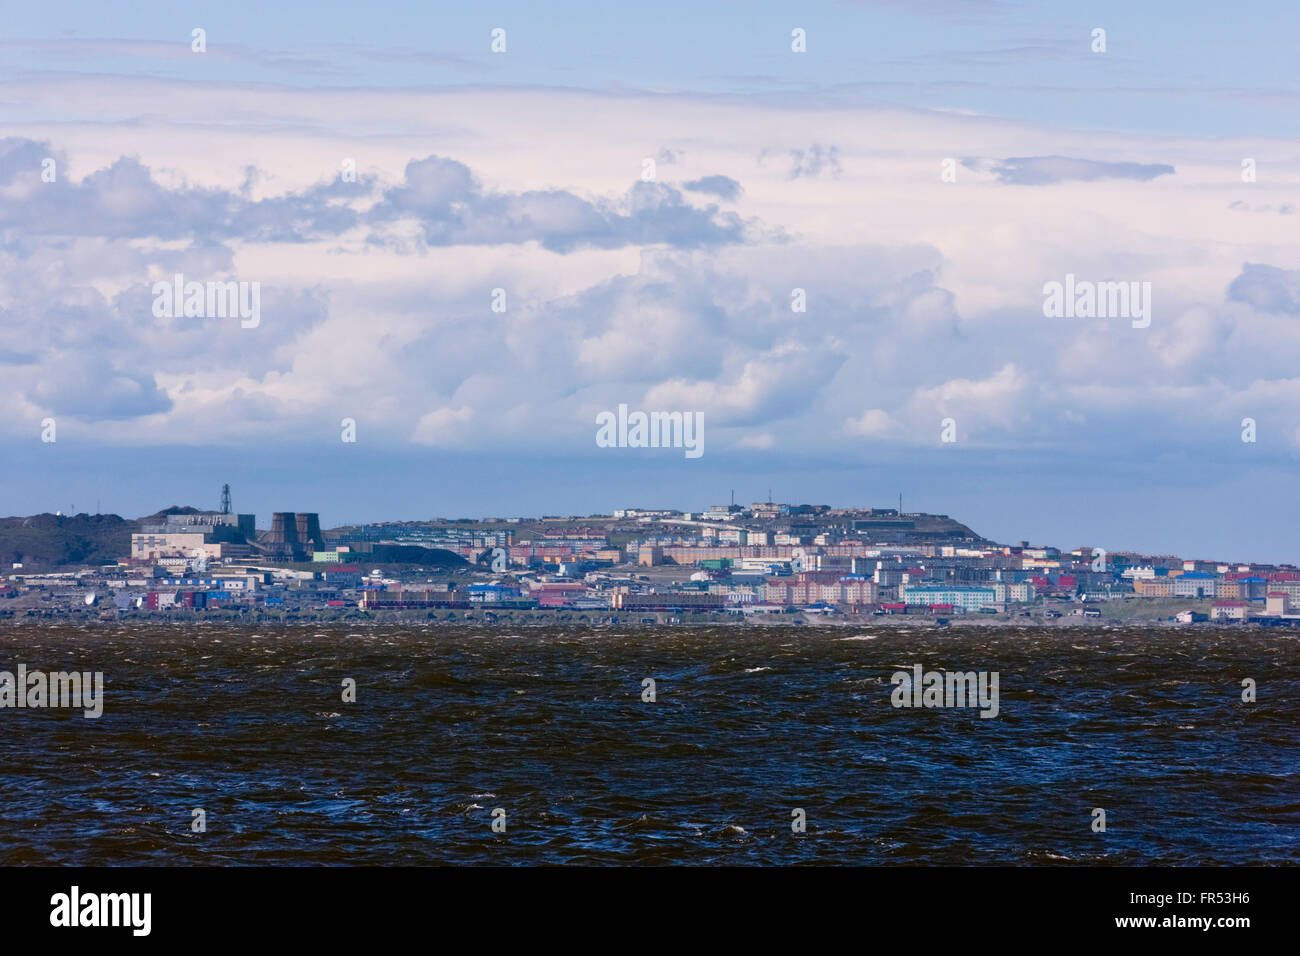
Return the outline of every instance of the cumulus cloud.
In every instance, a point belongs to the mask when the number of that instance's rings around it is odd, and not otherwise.
[[[1006,174],[1046,177],[1033,203],[1009,203],[1003,190],[968,191],[954,204],[929,181],[912,185],[912,161],[891,165],[892,150],[928,155],[934,139],[1003,156],[1023,155],[1022,135],[976,119],[845,113],[835,146],[777,139],[797,115],[719,108],[687,124],[673,103],[581,101],[620,144],[640,130],[649,142],[690,141],[692,151],[673,154],[682,183],[633,183],[642,149],[586,154],[587,140],[550,121],[578,108],[559,93],[530,98],[519,127],[546,161],[498,150],[475,93],[464,91],[419,111],[467,125],[463,139],[427,134],[438,150],[413,159],[405,140],[377,135],[358,183],[339,182],[335,157],[357,152],[345,136],[329,151],[268,131],[227,150],[240,162],[209,168],[175,151],[192,141],[168,136],[60,150],[33,137],[0,145],[0,398],[13,413],[0,429],[26,432],[47,412],[86,422],[94,441],[139,443],[336,433],[341,416],[357,418],[367,444],[589,452],[593,412],[618,406],[704,411],[715,449],[805,451],[836,437],[845,456],[889,444],[935,444],[941,417],[956,417],[963,440],[1054,443],[1096,450],[1140,447],[1148,432],[1181,436],[1187,406],[1217,417],[1282,414],[1294,392],[1265,386],[1294,375],[1288,357],[1300,348],[1300,281],[1280,263],[1286,234],[1221,241],[1231,187],[1193,211],[1170,190],[1129,190],[1121,202],[1081,187],[1098,169],[1037,168],[1027,159]],[[1043,320],[1042,281],[1063,275],[1154,277],[1158,311],[1148,331],[1117,323]],[[261,279],[263,323],[256,331],[204,319],[155,319],[149,285],[178,271],[193,279]],[[288,120],[312,110],[306,99],[247,93],[259,111]],[[365,100],[377,123],[399,123],[411,113],[383,97]],[[754,219],[742,219],[711,204],[742,195]],[[1062,152],[1096,148],[1086,137],[1061,134]],[[488,308],[493,287],[510,292],[505,314]],[[59,164],[56,183],[39,179],[46,155]],[[792,312],[792,289],[804,289],[808,311]],[[884,129],[893,137],[890,156],[876,152]],[[1142,155],[1153,146],[1139,143],[1118,155]]]
[[[844,361],[843,356],[811,349],[796,343],[782,343],[763,353],[747,359],[710,381],[671,380],[650,388],[644,396],[645,407],[669,410],[704,411],[709,421],[722,425],[748,425],[780,419],[804,410],[816,400],[821,387]]]
[[[355,207],[372,195],[378,185],[372,177],[360,176],[354,184],[339,179],[260,200],[248,199],[243,190],[163,185],[141,161],[125,156],[75,182],[69,177],[66,157],[54,154],[56,179],[42,182],[43,160],[52,153],[48,145],[16,138],[0,140],[0,197],[0,229],[20,229],[25,235],[63,235],[283,243],[337,237],[362,224],[372,228],[374,243],[393,244],[393,234],[387,227],[402,220],[414,223],[425,246],[518,244],[533,241],[554,252],[662,243],[685,249],[743,242],[750,224],[712,204],[699,208],[685,201],[680,191],[664,184],[637,182],[622,196],[587,200],[561,188],[516,192],[486,190],[465,163],[434,155],[408,163],[401,183],[385,189],[364,215]]]
[[[869,437],[884,437],[894,430],[894,423],[886,411],[879,409],[868,409],[859,416],[846,420],[845,427],[850,434]]]
[[[984,379],[959,378],[947,381],[935,386],[918,389],[910,404],[917,420],[927,415],[934,420],[936,429],[940,417],[954,417],[963,433],[992,424],[1007,429],[1025,416],[1024,402],[1029,386],[1028,377],[1013,363],[1008,363]]]
[[[58,415],[74,416],[89,422],[117,419],[128,419],[169,411],[173,402],[158,386],[152,375],[142,370],[122,367],[122,361],[126,356],[114,356],[105,361],[90,355],[73,354],[59,356],[60,375],[40,379],[33,384],[29,394],[30,401]]]
[[[971,169],[993,173],[1001,183],[1016,185],[1045,185],[1071,181],[1092,181],[1122,179],[1143,182],[1175,172],[1174,166],[1164,164],[1146,164],[1131,162],[1104,161],[1062,156],[1038,156],[1034,157],[1019,157],[988,161],[976,159],[964,159],[963,165]]]
[[[487,192],[463,163],[435,156],[407,164],[403,183],[386,191],[366,219],[373,224],[411,218],[418,223],[423,241],[430,246],[470,244],[485,245],[535,240],[548,250],[564,253],[583,247],[614,248],[632,244],[666,243],[683,249],[739,242],[745,238],[746,224],[737,216],[710,205],[702,209],[685,202],[680,191],[662,183],[636,182],[622,198],[588,201],[564,190],[532,190],[519,193]]]
[[[1227,295],[1229,300],[1246,304],[1262,312],[1279,313],[1290,315],[1300,314],[1300,270],[1287,270],[1269,265],[1245,263],[1241,272],[1229,285]]]
[[[1227,205],[1229,209],[1236,212],[1271,214],[1287,216],[1295,214],[1295,207],[1290,203],[1283,203],[1276,206],[1267,203],[1255,205],[1239,200],[1235,200]]]
[[[466,427],[475,417],[474,409],[467,407],[452,408],[444,407],[429,412],[420,417],[411,436],[415,443],[427,445],[447,445],[459,443],[465,436]]]
[[[740,183],[736,180],[724,175],[710,175],[683,184],[683,188],[690,191],[714,195],[724,200],[733,201],[737,199],[743,191]]]
[[[831,178],[838,178],[842,173],[839,148],[835,145],[827,146],[815,143],[808,148],[788,150],[786,154],[788,161],[787,179],[792,180],[803,178],[817,178],[824,173]],[[766,157],[760,155],[760,163]]]
[[[166,187],[138,160],[127,156],[76,181],[70,178],[67,158],[43,144],[16,138],[0,139],[0,189],[7,201],[0,204],[0,229],[16,229],[29,236],[75,235],[85,237],[229,240],[235,238],[258,241],[297,242],[321,236],[337,235],[356,225],[356,212],[338,203],[339,185],[318,186],[296,194],[255,201],[229,190],[188,186]],[[42,181],[45,158],[55,160],[53,182]]]

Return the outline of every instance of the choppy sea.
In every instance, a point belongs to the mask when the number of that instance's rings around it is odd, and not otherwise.
[[[1279,864],[1300,862],[1300,646],[1290,632],[1237,629],[1157,629],[694,627],[476,630],[469,626],[263,627],[97,623],[77,626],[0,626],[0,670],[103,672],[103,715],[89,720],[79,710],[0,708],[0,863],[7,864],[949,864]],[[926,670],[998,673],[999,715],[986,720],[976,708],[895,708],[891,675],[919,664]],[[1245,679],[1256,682],[1255,701],[1242,701]],[[344,701],[346,681],[355,681],[355,701]]]

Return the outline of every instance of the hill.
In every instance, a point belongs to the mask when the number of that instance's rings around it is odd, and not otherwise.
[[[168,514],[198,514],[202,509],[173,505],[154,514],[136,519],[125,519],[117,515],[92,515],[84,513],[73,515],[42,514],[33,516],[0,518],[0,569],[10,569],[14,563],[22,563],[25,570],[48,570],[67,566],[113,564],[121,557],[130,553],[131,534],[139,532],[141,526],[162,523]]]
[[[15,563],[22,563],[25,570],[44,570],[70,565],[112,564],[130,551],[130,536],[140,526],[138,521],[124,519],[116,515],[88,515],[62,516],[47,513],[28,517],[0,518],[0,568],[8,569]]]

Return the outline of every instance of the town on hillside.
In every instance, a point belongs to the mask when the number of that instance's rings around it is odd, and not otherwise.
[[[415,619],[524,622],[669,623],[756,620],[781,621],[919,619],[941,624],[979,621],[1228,623],[1289,626],[1300,623],[1300,570],[1294,566],[1203,560],[1172,555],[995,543],[946,515],[904,512],[899,508],[841,508],[761,502],[712,506],[697,512],[627,507],[607,515],[443,519],[322,528],[316,513],[276,512],[268,528],[257,529],[254,515],[234,512],[226,485],[219,511],[175,507],[132,522],[114,516],[56,515],[0,519],[0,556],[10,567],[0,586],[0,616],[8,619],[64,617],[241,620]]]

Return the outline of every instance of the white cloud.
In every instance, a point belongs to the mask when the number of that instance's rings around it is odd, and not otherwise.
[[[417,423],[411,439],[418,444],[435,445],[451,445],[460,443],[465,438],[466,426],[475,419],[474,409],[467,407],[459,408],[441,408],[424,414]]]
[[[60,159],[61,185],[39,183],[40,148],[25,147],[0,185],[8,207],[0,224],[0,374],[10,415],[0,430],[30,436],[33,416],[59,414],[61,433],[103,442],[237,441],[247,435],[335,434],[340,416],[365,417],[364,441],[513,449],[590,442],[587,411],[627,402],[650,408],[699,410],[738,447],[799,450],[820,445],[829,431],[904,443],[933,441],[941,416],[981,439],[1063,441],[1061,422],[1076,423],[1071,442],[1123,443],[1117,420],[1183,434],[1182,401],[1228,419],[1248,400],[1262,418],[1286,414],[1290,382],[1300,338],[1287,264],[1296,260],[1289,217],[1248,217],[1232,211],[1236,143],[1082,133],[954,114],[552,91],[319,91],[66,78],[0,84],[0,98],[25,100],[46,117],[8,133],[47,143]],[[196,276],[254,278],[264,283],[263,322],[258,330],[152,318],[147,285],[177,269]],[[1175,166],[1176,176],[1007,186],[963,168],[954,184],[939,181],[940,156],[1036,157],[1050,153]],[[1147,331],[1114,322],[1044,320],[1041,284],[1065,275],[1153,281],[1156,315]],[[128,128],[96,122],[98,111],[127,93],[150,102],[150,113]],[[673,150],[654,190],[637,186],[641,156]],[[685,185],[721,182],[744,228],[710,210],[717,199]],[[336,181],[341,158],[356,157],[362,188],[350,199]],[[504,315],[488,308],[495,287],[510,296]],[[794,287],[806,292],[808,312],[790,311]],[[1282,155],[1290,143],[1253,144]]]
[[[848,432],[855,435],[878,438],[888,436],[895,428],[894,423],[888,413],[880,409],[868,409],[856,418],[847,419],[844,426]]]
[[[922,434],[928,429],[937,433],[941,419],[950,417],[956,420],[960,435],[976,434],[984,428],[993,427],[1009,430],[1028,417],[1029,409],[1026,398],[1029,388],[1029,378],[1013,364],[1008,363],[985,379],[953,379],[933,387],[918,389],[909,404],[908,412],[911,422]]]

